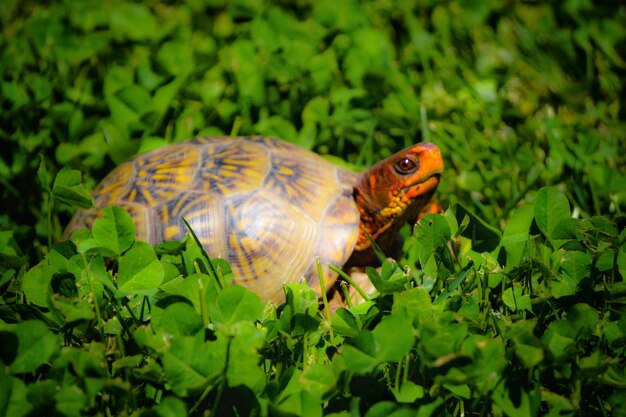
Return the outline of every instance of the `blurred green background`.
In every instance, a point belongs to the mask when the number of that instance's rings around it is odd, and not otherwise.
[[[444,207],[459,201],[496,226],[501,227],[514,207],[532,199],[542,185],[557,185],[573,202],[575,216],[618,215],[626,208],[626,146],[624,96],[626,33],[626,8],[621,2],[576,0],[536,2],[507,1],[349,0],[244,1],[204,0],[171,1],[81,0],[50,1],[4,0],[0,2],[0,228],[13,230],[24,249],[59,236],[71,212],[60,204],[50,204],[49,191],[55,173],[63,166],[81,169],[90,188],[116,165],[140,151],[203,134],[274,135],[363,167],[412,143],[429,140],[441,147],[447,167],[438,195]]]

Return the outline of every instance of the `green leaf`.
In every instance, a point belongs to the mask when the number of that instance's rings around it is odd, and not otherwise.
[[[274,410],[272,414],[278,415],[310,417],[323,417],[321,401],[306,390],[300,390],[293,393],[284,399],[277,405],[273,405]]]
[[[60,349],[60,342],[59,337],[50,331],[46,325],[40,321],[28,320],[19,323],[6,330],[2,330],[4,334],[2,338],[5,352],[15,349],[15,356],[13,360],[8,363],[10,372],[14,374],[21,374],[33,372],[42,366],[48,364],[50,360]]]
[[[27,99],[28,95],[24,86],[19,84],[15,81],[9,82],[2,81],[0,84],[0,91],[4,97],[8,100],[12,102],[14,110],[20,107],[27,103]]]
[[[177,76],[190,74],[194,70],[193,45],[186,41],[175,40],[175,41],[164,42],[157,53],[157,61],[169,74]]]
[[[423,398],[425,394],[425,390],[423,386],[418,385],[411,381],[404,381],[401,385],[399,390],[392,391],[396,400],[401,403],[412,403],[419,399]]]
[[[319,310],[318,299],[318,295],[309,285],[301,283],[289,283],[284,285],[284,288],[286,296],[286,303],[292,307],[293,314],[301,314],[309,316],[314,315]]]
[[[111,117],[116,126],[130,132],[148,128],[143,122],[141,118],[153,110],[153,104],[151,94],[143,87],[136,84],[128,84],[122,86],[110,94],[106,94],[105,98],[110,110]],[[114,130],[113,133],[119,133]]]
[[[104,119],[98,122],[98,127],[102,132],[108,145],[107,148],[107,153],[116,164],[120,164],[124,162],[137,151],[137,142],[130,139],[126,122],[117,123],[110,119]],[[104,96],[108,101],[109,97]],[[110,102],[108,106],[112,106]]]
[[[433,401],[420,406],[417,412],[416,417],[433,417],[442,415],[444,406],[444,401],[440,398],[435,398]]]
[[[621,319],[618,321],[612,321],[606,324],[603,329],[603,336],[606,340],[611,349],[616,352],[626,346],[626,315],[622,315]]]
[[[434,321],[435,313],[432,304],[431,298],[427,290],[422,287],[418,287],[394,294],[394,301],[392,309],[392,315],[396,317],[401,317],[406,319],[415,324],[422,323],[430,323]]]
[[[403,409],[399,405],[394,403],[391,401],[382,401],[375,403],[372,407],[368,409],[364,417],[411,417],[415,415],[414,411],[407,408]]]
[[[147,6],[142,4],[128,3],[123,3],[111,9],[110,22],[112,34],[119,40],[145,40],[155,38],[157,33],[157,20]]]
[[[232,286],[224,289],[217,297],[215,304],[208,304],[209,314],[212,321],[216,323],[225,324],[232,324],[243,321],[254,321],[259,319],[264,306],[256,294],[243,287],[237,286]]]
[[[100,256],[92,257],[89,265],[93,278],[95,279],[93,283],[93,289],[97,298],[100,299],[102,298],[103,287],[105,287],[110,291],[114,292],[116,287],[110,272],[106,269],[104,257]]]
[[[236,323],[225,326],[221,326],[218,333],[228,338],[229,342],[228,364],[226,371],[226,378],[230,386],[244,385],[257,394],[260,394],[265,385],[266,378],[265,374],[259,365],[259,351],[264,343],[264,339],[263,335],[252,322],[241,321]]]
[[[462,204],[458,203],[453,206],[450,209],[454,214],[459,225],[463,225],[463,221],[466,216],[469,221],[459,234],[471,240],[473,250],[477,252],[490,252],[496,249],[500,243],[501,235],[500,231],[496,229],[477,216]]]
[[[36,384],[30,384],[27,388],[27,397],[32,404],[34,410],[43,409],[54,404],[54,397],[58,392],[57,384],[52,379],[45,379]]]
[[[298,379],[298,382],[301,388],[307,391],[317,398],[321,399],[325,394],[334,389],[337,382],[337,376],[333,373],[331,369],[324,364],[320,363],[315,363],[303,370]]]
[[[451,238],[451,233],[448,223],[442,215],[436,214],[429,214],[420,219],[415,226],[413,230],[413,236],[416,240],[416,246],[418,253],[418,258],[422,266],[426,265],[430,257],[440,248],[444,247]]]
[[[119,335],[123,332],[123,327],[120,321],[117,317],[112,317],[111,319],[107,320],[103,327],[104,333],[108,335]]]
[[[617,256],[617,265],[621,276],[626,278],[626,228],[620,234],[620,238],[619,238],[622,243],[621,247],[619,249]]]
[[[339,308],[331,318],[331,322],[333,330],[336,334],[346,337],[354,337],[358,335],[360,331],[357,319],[354,314],[343,308]]]
[[[474,269],[474,262],[470,261],[457,275],[452,281],[437,297],[433,302],[433,304],[438,304],[447,299],[452,292],[460,285],[465,281],[467,277]]]
[[[240,38],[229,45],[222,50],[222,54],[225,65],[234,75],[237,82],[240,98],[245,102],[255,105],[261,105],[266,101],[263,72],[257,60],[254,45],[250,40]]]
[[[56,403],[55,408],[65,416],[81,417],[84,415],[83,411],[86,402],[85,393],[77,386],[63,386],[55,392],[54,397]]]
[[[143,355],[133,355],[131,356],[126,356],[116,360],[112,364],[112,369],[114,374],[125,368],[136,368],[143,360]]]
[[[414,343],[413,327],[409,321],[401,317],[391,316],[387,316],[376,326],[372,333],[376,342],[376,347],[375,352],[380,361],[393,362],[398,361],[404,357],[410,350]]]
[[[466,384],[458,385],[448,384],[444,384],[443,386],[457,396],[461,398],[470,399],[471,397],[471,391],[468,385]]]
[[[524,417],[537,415],[541,401],[541,394],[539,389],[531,388],[528,392],[518,383],[514,381],[506,381],[509,383],[501,383],[497,384],[492,396],[493,401],[505,412],[507,416],[514,417]]]
[[[205,342],[202,338],[189,336],[172,338],[169,349],[163,354],[163,367],[165,379],[171,390],[178,395],[185,397],[194,392],[198,393],[209,383],[217,378],[225,367],[227,344],[221,339],[211,342]]]
[[[48,307],[49,305],[51,292],[50,284],[54,274],[58,272],[57,268],[47,265],[43,262],[30,269],[25,273],[22,284],[22,288],[26,297],[27,301],[41,307]]]
[[[338,72],[337,57],[335,56],[334,49],[328,48],[323,53],[316,55],[311,59],[310,64],[311,75],[313,80],[313,83],[318,91],[324,91],[329,88]]]
[[[164,276],[164,271],[163,267],[157,258],[153,248],[149,244],[142,242],[135,242],[128,252],[123,255],[119,260],[118,285],[118,295],[137,294],[147,295],[156,293],[158,285],[160,284]]]
[[[525,320],[510,325],[507,329],[507,338],[513,339],[515,354],[526,367],[530,368],[539,364],[544,360],[544,353],[540,341],[535,337],[534,333],[537,322],[536,320]]]
[[[174,99],[187,80],[187,76],[179,76],[170,82],[160,87],[156,90],[152,99],[152,108],[157,114],[160,122],[167,113],[168,108],[171,106]]]
[[[87,209],[91,208],[93,205],[90,194],[83,185],[80,171],[64,167],[56,176],[52,188],[52,193],[55,198],[64,203],[72,207]]]
[[[144,61],[140,62],[137,68],[137,77],[140,85],[144,87],[150,91],[152,91],[160,85],[166,80],[166,77],[162,75],[155,72],[152,67],[151,62],[147,60],[142,60]]]
[[[408,280],[403,270],[399,267],[395,261],[387,259],[384,259],[380,272],[376,269],[368,266],[365,271],[369,279],[379,293],[384,294],[389,294],[404,290]]]
[[[148,91],[144,88],[135,84],[131,84],[119,90],[115,93],[115,97],[119,100],[133,112],[138,115],[142,115],[152,110],[152,99]]]
[[[554,357],[559,358],[566,356],[573,353],[575,344],[574,338],[577,332],[570,323],[564,320],[559,320],[551,322],[541,339],[542,343],[546,346],[548,350]]]
[[[560,271],[576,282],[580,282],[580,280],[589,276],[591,264],[591,256],[585,252],[577,251],[568,251],[560,259],[561,264],[560,267]]]
[[[591,257],[586,253],[578,251],[567,251],[560,258],[560,267],[559,271],[561,272],[551,284],[553,295],[557,298],[577,294],[581,281],[589,276],[591,264]]]
[[[515,345],[515,352],[517,356],[522,362],[526,367],[530,368],[537,365],[542,362],[544,358],[543,349],[540,347],[520,343]]]
[[[92,230],[93,238],[82,241],[78,246],[78,251],[82,253],[86,252],[91,249],[102,248],[109,250],[113,253],[119,255],[128,250],[133,243],[135,238],[135,227],[131,216],[123,209],[119,207],[113,206],[104,209],[104,216],[95,220]]]
[[[40,162],[37,171],[37,175],[40,183],[45,191],[51,192],[51,187],[53,182],[51,173],[50,173],[46,164],[46,161],[43,155],[40,155]]]
[[[562,243],[557,240],[558,234],[560,234],[560,224],[570,218],[570,206],[566,197],[559,191],[555,188],[551,187],[543,187],[537,194],[537,199],[535,205],[535,220],[540,230],[552,243],[557,249]]]
[[[463,373],[453,380],[457,385],[461,385],[467,382],[471,382],[473,389],[485,394],[491,391],[497,383],[493,375],[502,375],[509,362],[505,354],[505,344],[502,339],[494,338],[489,336],[474,334],[466,335],[461,346],[460,353],[471,359],[468,363],[456,369]],[[449,373],[454,376],[454,370]],[[460,337],[459,333],[454,336]]]
[[[271,116],[268,118],[258,122],[255,126],[255,130],[261,134],[269,136],[284,138],[296,138],[297,136],[296,130],[291,122],[279,116]]]
[[[95,313],[92,305],[78,301],[65,298],[66,297],[61,297],[53,299],[53,305],[63,316],[65,320],[65,324],[69,326],[77,324],[81,322],[89,322],[95,319]]]
[[[575,415],[575,410],[578,408],[572,403],[572,399],[566,397],[552,392],[543,392],[542,395],[542,401],[544,401],[548,407],[551,412],[545,416],[553,417],[557,417],[567,415]]]
[[[23,382],[21,378],[15,377],[8,373],[8,368],[2,366],[0,369],[0,414],[7,416],[26,416],[32,413],[33,406],[32,402],[27,399],[27,387],[25,382]]]
[[[342,346],[340,352],[349,370],[356,374],[363,374],[371,372],[380,362],[376,353],[376,342],[372,333],[368,331],[363,331],[356,337],[347,341],[347,343]]]
[[[363,331],[356,337],[349,340],[348,344],[344,344],[341,353],[349,370],[355,373],[360,374],[371,372],[377,365],[384,361],[396,361],[403,357],[412,347],[414,340],[412,325],[404,318],[389,316],[378,325],[373,332]]]
[[[205,274],[192,274],[185,277],[178,276],[160,285],[159,289],[169,294],[181,296],[192,302],[197,313],[201,314],[201,303],[206,302],[211,303],[216,299],[218,292],[213,279]],[[204,298],[200,292],[205,291]]]
[[[156,412],[159,417],[178,417],[187,416],[187,412],[186,405],[181,399],[172,396],[168,396],[163,399],[160,403],[152,408]]]
[[[574,327],[578,330],[578,337],[585,338],[590,336],[593,334],[600,317],[598,312],[596,309],[585,303],[578,303],[568,310],[567,315],[567,320],[572,323]]]
[[[155,330],[175,336],[189,336],[196,335],[203,327],[203,323],[200,316],[189,304],[181,302],[174,302],[166,307],[160,312],[155,308],[152,324]]]
[[[4,272],[8,269],[12,269],[17,270],[23,266],[27,265],[27,260],[23,255],[21,250],[15,239],[14,232],[10,230],[0,231],[0,272]]]
[[[514,285],[514,286],[507,288],[502,295],[502,299],[505,305],[515,312],[525,310],[532,313],[532,308],[529,294],[524,294],[524,287],[518,285]]]
[[[523,260],[529,256],[529,251],[530,239],[529,232],[534,216],[534,205],[528,204],[513,210],[505,228],[502,240],[502,245],[505,249],[507,254],[507,267],[511,267],[519,265]]]

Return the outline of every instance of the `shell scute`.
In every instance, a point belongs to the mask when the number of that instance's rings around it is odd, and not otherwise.
[[[174,197],[179,193],[190,188],[198,165],[198,147],[186,144],[175,146],[167,151],[157,150],[138,158],[134,162],[135,174],[129,182],[126,192],[119,197],[120,201],[132,202],[154,207]]]
[[[304,272],[311,261],[318,240],[319,228],[317,222],[293,205],[287,204],[265,189],[250,194],[237,196],[228,200],[226,204],[227,210],[226,228],[229,253],[228,261],[236,277],[259,295],[272,299],[281,298],[283,284],[301,280]],[[271,280],[257,279],[271,276]]]
[[[284,199],[287,203],[298,207],[310,215],[317,221],[322,220],[323,210],[340,190],[334,178],[335,167],[325,160],[312,158],[306,154],[302,155],[302,149],[299,153],[275,151],[271,155],[271,163],[272,167],[264,182],[264,187]]]
[[[358,235],[355,231],[359,230],[360,217],[359,212],[353,202],[351,196],[344,193],[337,196],[329,206],[324,214],[323,220],[320,222],[319,235],[319,240],[316,246],[316,253],[322,265],[322,269],[327,286],[326,290],[332,285],[335,274],[328,266],[331,265],[341,268],[352,253],[357,243]],[[319,284],[316,270],[310,269],[306,274],[309,285],[319,291]]]
[[[163,225],[160,241],[183,239],[188,232],[187,228],[182,219],[186,220],[210,256],[224,258],[227,253],[223,223],[225,219],[224,198],[217,194],[188,191],[181,194],[156,209],[157,216]]]
[[[283,151],[301,153],[311,156],[316,155],[292,143],[279,139],[273,137],[263,136],[253,136],[244,138],[246,141],[260,144],[270,151]]]
[[[126,163],[117,167],[107,175],[103,181],[94,189],[93,198],[94,196],[94,204],[96,207],[103,208],[109,205],[114,204],[120,201],[123,194],[126,193],[130,185],[129,178],[132,178],[134,169],[132,163]]]
[[[219,192],[223,195],[254,190],[262,184],[270,168],[268,150],[261,145],[242,140],[227,142],[215,143],[203,148],[198,170],[193,183],[196,190]]]

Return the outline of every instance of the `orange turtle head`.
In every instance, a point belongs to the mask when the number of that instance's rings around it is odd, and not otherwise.
[[[405,222],[416,218],[428,206],[429,202],[439,183],[440,176],[443,171],[444,166],[440,151],[436,145],[429,143],[420,143],[407,148],[376,164],[360,175],[355,186],[355,200],[361,214],[361,229],[356,251],[369,249],[369,242],[366,236],[368,232],[385,250],[385,246],[396,240],[395,235]]]

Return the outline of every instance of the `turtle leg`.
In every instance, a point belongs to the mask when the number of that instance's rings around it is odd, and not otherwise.
[[[376,266],[381,264],[371,248],[359,253],[358,257],[353,257],[349,259],[343,270],[349,274],[353,281],[369,296],[375,294],[376,290],[365,272],[365,266]],[[327,296],[329,304],[329,308],[333,314],[337,309],[342,307],[346,308],[363,302],[364,300],[357,290],[343,279],[338,278],[332,288],[328,291]],[[399,259],[402,254],[403,241],[402,236],[398,235],[384,242],[379,242],[380,246],[383,247],[386,255],[394,259]],[[408,222],[413,227],[417,221],[428,214],[439,213],[443,212],[441,205],[436,201],[430,201],[422,210],[417,217]],[[349,296],[349,301],[345,298]]]

